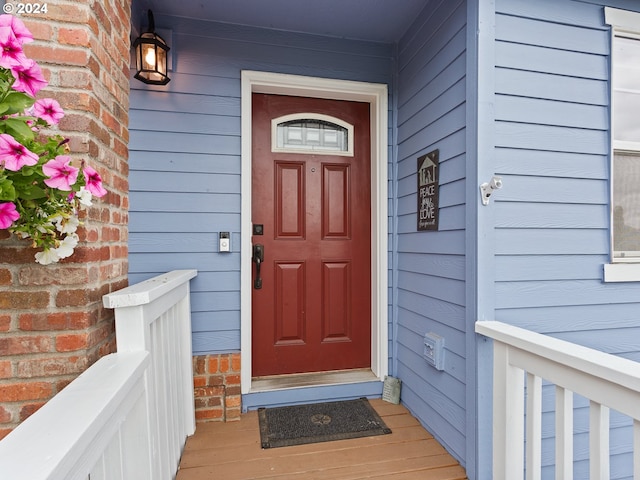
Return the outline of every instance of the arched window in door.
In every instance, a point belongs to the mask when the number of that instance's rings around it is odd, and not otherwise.
[[[272,151],[280,152],[353,156],[353,125],[331,116],[311,113],[301,113],[279,117],[272,120]]]

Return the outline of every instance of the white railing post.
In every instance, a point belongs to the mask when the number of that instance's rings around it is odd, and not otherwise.
[[[185,433],[191,436],[195,431],[196,426],[195,421],[195,403],[193,383],[193,361],[191,312],[190,293],[190,289],[181,302],[179,316],[186,320],[179,323],[182,358],[180,365],[182,383],[180,387],[183,394],[183,406]]]
[[[190,304],[189,299],[190,294],[189,281],[197,275],[197,270],[177,270],[148,280],[103,297],[104,307],[115,309],[116,328],[118,351],[130,351],[145,350],[151,353],[151,365],[146,375],[149,424],[151,429],[152,453],[149,461],[154,472],[154,478],[171,478],[175,475],[186,436],[195,433],[195,412],[193,387]]]
[[[194,269],[168,273],[102,297],[105,307],[115,309],[118,352],[101,358],[0,442],[0,478],[15,480],[173,480],[176,476],[180,458],[187,436],[195,432],[193,388],[189,281],[198,274]]]
[[[523,371],[511,365],[509,361],[509,348],[506,344],[494,343],[494,374],[493,435],[494,441],[493,456],[494,480],[510,480],[522,477],[524,469],[523,447],[524,439],[524,400],[523,396],[524,380]]]
[[[640,420],[636,419],[633,424],[633,428],[634,434],[633,432],[634,442],[634,452],[636,452],[636,455],[634,455],[634,479],[640,479]]]
[[[542,379],[539,377],[527,372],[527,396],[526,421],[527,427],[526,440],[526,476],[527,480],[541,480],[541,462],[542,454],[541,450],[542,428]]]
[[[573,479],[573,392],[567,390],[561,387],[556,386],[556,417],[555,421],[556,435],[556,442],[555,446],[556,456],[556,480]]]
[[[590,400],[589,462],[591,479],[603,480],[610,478],[610,409],[632,418],[633,424],[634,480],[640,480],[640,381],[640,369],[637,362],[499,322],[476,322],[476,332],[493,339],[494,349],[494,396],[493,401],[494,423],[494,478],[509,480],[523,477],[522,453],[525,448],[522,432],[524,419],[522,392],[524,371],[528,377],[526,460],[527,478],[538,479],[541,475],[541,379],[556,385],[556,479],[573,478],[573,393],[580,395]]]
[[[590,427],[589,431],[590,457],[590,479],[606,480],[610,478],[609,459],[609,427],[610,423],[609,416],[609,408],[591,400],[590,405]]]

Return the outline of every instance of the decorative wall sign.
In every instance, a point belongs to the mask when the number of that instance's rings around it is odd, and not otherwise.
[[[418,231],[438,230],[439,208],[438,209],[439,189],[439,150],[435,150],[422,156],[417,159],[417,209],[418,213],[417,226]]]

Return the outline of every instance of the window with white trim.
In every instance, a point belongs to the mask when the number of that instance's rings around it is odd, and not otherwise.
[[[605,11],[605,20],[611,27],[612,34],[611,41],[611,199],[611,263],[616,264],[640,264],[640,13],[626,11],[607,7]],[[640,280],[640,275],[636,279],[634,274],[629,280]],[[605,266],[605,280],[607,281],[607,270]]]
[[[337,118],[321,114],[311,113],[297,113],[299,114],[286,115],[272,120],[272,151],[277,152],[353,156],[353,138],[354,126]]]

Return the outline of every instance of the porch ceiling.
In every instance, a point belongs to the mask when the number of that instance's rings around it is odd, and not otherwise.
[[[151,9],[155,14],[164,14],[251,26],[345,38],[391,43],[397,42],[420,12],[431,0],[235,0],[134,0],[132,10],[133,23],[139,25],[146,16],[147,9]]]

